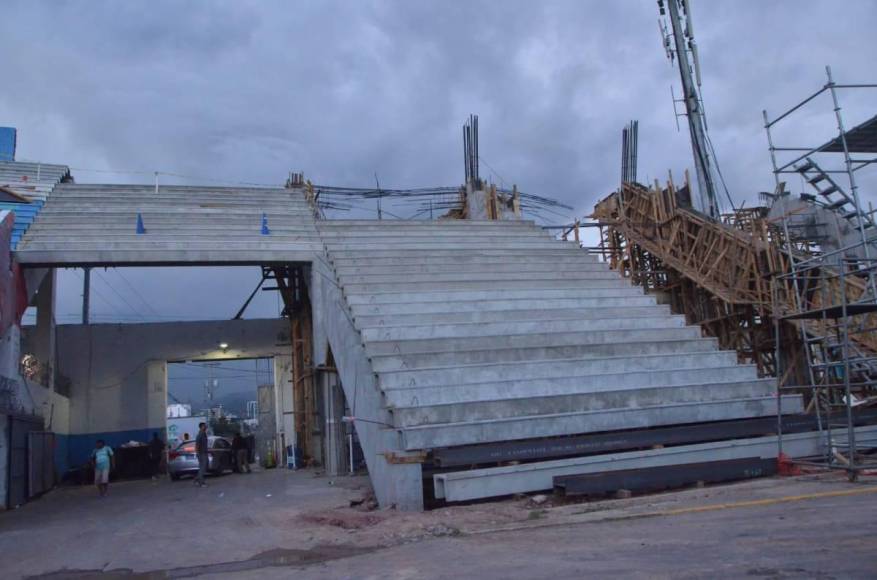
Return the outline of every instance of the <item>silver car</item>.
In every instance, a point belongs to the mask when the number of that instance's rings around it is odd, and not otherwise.
[[[196,451],[196,445],[193,439],[180,444],[173,450],[169,451],[168,462],[168,470],[172,480],[177,480],[184,475],[197,475],[199,466]],[[208,436],[208,473],[219,475],[225,471],[233,469],[232,445],[226,438],[215,436]]]

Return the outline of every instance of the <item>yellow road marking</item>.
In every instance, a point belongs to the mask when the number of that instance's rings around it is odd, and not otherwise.
[[[629,514],[633,517],[666,516],[705,512],[744,507],[764,506],[815,499],[857,495],[877,492],[877,486],[870,487],[803,494],[773,498],[726,503],[714,504],[681,508],[637,514]]]

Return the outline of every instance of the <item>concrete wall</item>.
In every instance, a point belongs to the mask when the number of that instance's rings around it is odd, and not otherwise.
[[[415,511],[423,509],[422,472],[420,464],[397,464],[388,462],[385,454],[400,450],[399,433],[389,425],[390,419],[383,405],[382,396],[359,334],[348,315],[346,303],[338,286],[333,283],[335,276],[328,266],[328,260],[324,258],[313,263],[310,289],[314,326],[314,351],[316,364],[325,364],[329,343],[332,349],[345,397],[356,419],[354,424],[364,455],[375,494],[381,506],[385,508],[395,506],[403,510]]]
[[[43,417],[45,430],[55,433],[54,462],[57,476],[61,479],[69,467],[70,400],[66,397],[45,386],[28,382],[27,386],[33,405],[33,414]]]
[[[164,429],[167,397],[167,361],[214,360],[283,356],[290,353],[288,323],[282,319],[129,324],[63,325],[57,327],[58,371],[70,380],[70,420],[69,461],[74,466],[86,461],[97,437],[104,439],[111,445],[118,445],[130,440],[149,440],[153,431]],[[228,342],[229,348],[225,352],[218,347],[220,342]]]

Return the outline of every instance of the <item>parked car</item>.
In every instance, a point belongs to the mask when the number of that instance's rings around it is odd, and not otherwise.
[[[168,461],[168,470],[172,480],[177,480],[184,475],[197,475],[198,469],[198,459],[196,453],[195,440],[190,440],[180,444],[174,449],[169,452]],[[231,444],[227,439],[217,436],[208,436],[208,473],[219,475],[225,471],[233,469],[234,462]]]

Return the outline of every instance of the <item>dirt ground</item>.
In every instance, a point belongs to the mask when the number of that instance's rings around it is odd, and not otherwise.
[[[210,487],[199,490],[188,481],[137,481],[112,484],[108,498],[98,498],[92,487],[61,488],[24,507],[0,515],[0,569],[2,578],[65,578],[290,577],[408,578],[481,576],[486,577],[572,577],[613,575],[651,577],[709,577],[711,571],[750,577],[877,577],[877,480],[869,477],[854,485],[835,475],[774,478],[625,499],[569,503],[552,497],[520,497],[413,513],[375,509],[366,477],[329,478],[313,471],[272,470],[209,479]],[[726,568],[703,565],[721,558]],[[708,549],[709,559],[697,554]]]

